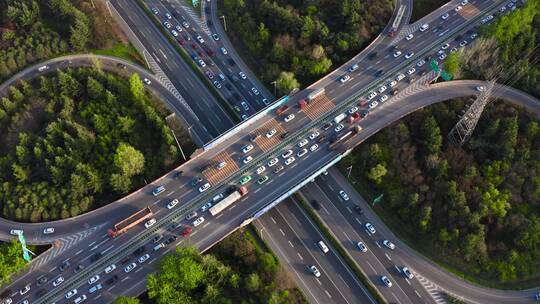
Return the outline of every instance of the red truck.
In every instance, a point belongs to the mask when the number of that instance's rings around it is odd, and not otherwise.
[[[348,120],[349,124],[353,124],[353,123],[361,118],[360,113],[358,112],[353,113],[350,117],[349,115]]]
[[[288,106],[286,105],[282,105],[282,106],[278,108],[275,112],[275,114],[279,116],[280,115],[288,109]]]
[[[305,108],[308,104],[308,102],[304,99],[303,99],[299,101],[298,104],[298,108],[301,110]]]
[[[138,224],[145,220],[149,218],[153,215],[153,211],[151,209],[149,205],[125,219],[115,224],[114,228],[108,229],[108,235],[113,238],[127,231]]]

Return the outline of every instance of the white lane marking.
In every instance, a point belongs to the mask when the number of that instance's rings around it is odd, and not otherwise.
[[[290,240],[288,242],[291,247],[294,248],[294,246]]]
[[[216,219],[221,218],[219,217],[223,216],[223,213],[220,214],[214,218]]]
[[[160,199],[155,201],[152,203],[154,205],[160,202],[162,200]]]
[[[377,272],[374,267],[373,267],[369,261],[366,261],[366,262],[370,268],[371,268],[374,273],[378,273]]]
[[[352,214],[352,211],[349,206],[346,206],[346,208],[349,212],[350,213]]]
[[[170,192],[166,195],[167,197],[175,193],[173,192],[175,191],[172,191]]]
[[[102,254],[106,252],[115,247],[115,245],[112,245],[106,249],[102,251]]]
[[[277,224],[277,223],[273,217],[270,217],[271,221],[275,224]]]
[[[344,232],[346,231],[342,231],[342,232],[345,236],[347,239],[348,240],[351,242],[352,242],[351,238]]]
[[[385,253],[385,255],[388,259],[389,260],[391,261],[391,259],[387,253]]]
[[[159,50],[161,53],[165,58],[166,59],[168,60],[168,58],[164,52],[160,49]]]
[[[380,244],[378,243],[380,242],[375,241],[375,244],[380,248],[382,248]]]
[[[332,298],[330,292],[329,294],[328,290],[325,289],[325,292],[329,298]]]
[[[129,279],[129,276],[127,276],[120,281],[123,282]]]
[[[359,219],[355,217],[355,219],[361,226],[362,224],[362,223]]]
[[[347,287],[347,288],[351,288],[350,287],[341,275],[338,274],[338,275],[343,282]]]
[[[303,261],[303,258],[301,254],[297,252],[297,254],[301,261],[302,259]]]
[[[48,271],[50,272],[54,272],[52,271],[56,270],[57,267],[56,266],[54,267],[53,268]]]
[[[95,241],[91,243],[87,246],[89,247],[93,246],[96,242],[97,241]]]
[[[140,272],[138,271],[143,270],[142,266],[140,267],[136,270],[135,269],[134,273]]]
[[[80,255],[78,254],[82,253],[83,249],[80,250],[75,253],[75,255]]]
[[[279,229],[282,235],[285,236],[285,233],[284,232],[281,228]]]
[[[260,192],[259,191],[263,188],[259,188],[255,190],[254,193]]]
[[[375,64],[379,64],[382,60],[377,60],[379,61],[375,62]]]
[[[208,222],[201,227],[203,228],[207,227],[210,223],[211,222]]]
[[[421,296],[417,290],[413,291],[415,292],[417,296],[421,298]]]

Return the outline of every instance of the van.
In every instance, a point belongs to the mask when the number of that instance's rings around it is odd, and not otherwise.
[[[342,113],[340,114],[334,118],[333,122],[337,124],[339,123],[345,119],[347,115],[344,113]]]
[[[325,243],[322,240],[317,243],[319,247],[323,252],[324,253],[326,253],[330,250],[329,249]]]

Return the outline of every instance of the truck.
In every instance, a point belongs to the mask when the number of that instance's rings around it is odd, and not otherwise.
[[[298,108],[301,110],[305,108],[308,104],[308,103],[305,99],[301,99],[298,103]]]
[[[312,92],[308,95],[307,100],[308,102],[312,101],[319,96],[320,96],[325,93],[325,88],[323,87],[324,88],[320,88]]]
[[[283,113],[288,109],[288,106],[286,105],[282,105],[282,106],[277,109],[276,108],[275,114],[279,116]]]
[[[356,125],[343,134],[338,134],[334,136],[331,140],[331,142],[330,146],[332,147],[341,142],[343,142],[347,140],[353,135],[359,133],[362,129],[363,128],[359,125]]]
[[[231,193],[209,209],[210,214],[214,216],[215,216],[234,203],[238,201],[241,197],[245,196],[248,192],[248,191],[247,187],[243,186],[238,188],[234,187],[231,188]]]
[[[124,233],[133,227],[149,218],[153,215],[153,212],[149,205],[133,214],[127,218],[115,224],[113,228],[108,229],[108,234],[112,239],[119,235]]]
[[[360,113],[358,112],[353,113],[351,116],[348,117],[348,123],[351,124],[352,124],[361,118]]]
[[[347,116],[347,114],[345,113],[340,113],[342,114],[337,115],[333,120],[335,124],[337,124],[344,120]]]

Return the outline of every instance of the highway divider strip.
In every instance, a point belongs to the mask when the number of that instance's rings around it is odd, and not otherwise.
[[[300,206],[308,215],[325,237],[338,252],[339,255],[341,255],[357,277],[363,284],[368,290],[376,301],[380,304],[386,303],[383,297],[378,290],[368,278],[367,274],[360,268],[354,260],[335,237],[328,227],[324,224],[320,217],[316,214],[308,204],[307,200],[301,192],[297,192],[295,195],[296,200],[294,200],[299,202]]]
[[[232,105],[228,104],[226,100],[221,96],[213,84],[211,84],[205,76],[186,51],[178,45],[178,41],[174,40],[170,33],[163,28],[163,26],[152,13],[146,5],[143,0],[135,0],[139,6],[145,13],[158,29],[165,37],[177,52],[190,67],[197,76],[211,93],[218,101],[226,112],[235,124],[241,121],[239,115],[233,110]]]

